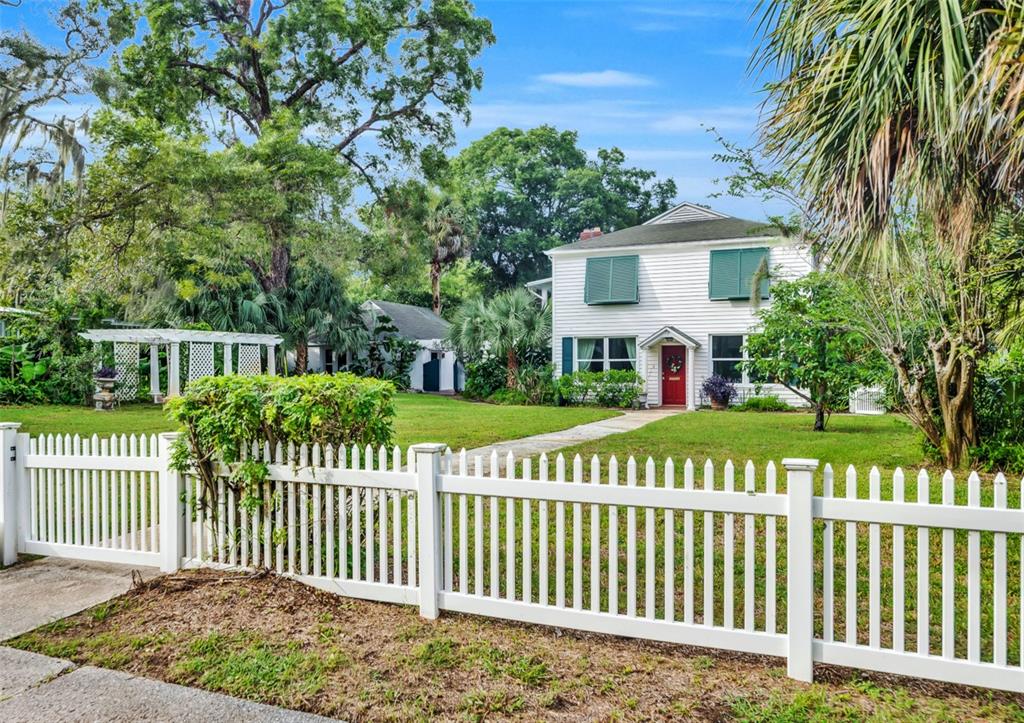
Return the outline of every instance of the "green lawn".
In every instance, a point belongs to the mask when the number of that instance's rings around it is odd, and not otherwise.
[[[622,462],[632,454],[640,463],[649,455],[659,462],[671,456],[679,468],[690,457],[699,467],[709,458],[719,467],[728,459],[741,466],[750,458],[759,468],[772,459],[778,464],[785,457],[818,458],[823,466],[829,462],[839,472],[851,464],[865,473],[873,464],[890,471],[896,467],[914,468],[927,463],[917,432],[903,419],[893,416],[869,416],[833,415],[825,433],[812,431],[813,417],[806,413],[700,412],[679,415],[655,422],[637,430],[586,443],[564,450],[565,454],[599,455],[604,458],[614,453]]]
[[[418,394],[398,394],[396,398],[395,441],[404,448],[411,444],[430,441],[448,443],[453,449],[478,447],[500,441],[569,428],[576,425],[615,416],[617,412],[607,409],[499,406],[469,402],[460,399]],[[21,422],[23,431],[33,434],[58,433],[97,435],[141,433],[149,434],[172,430],[173,426],[166,418],[161,407],[147,404],[124,405],[114,412],[100,412],[84,407],[56,405],[0,406],[0,422]]]

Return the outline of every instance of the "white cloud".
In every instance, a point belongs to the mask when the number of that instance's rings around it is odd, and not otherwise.
[[[615,70],[603,70],[605,71],[582,72],[561,72],[538,75],[538,80],[551,84],[564,86],[590,88],[617,87],[637,87],[650,86],[655,84],[654,80],[646,76]]]
[[[750,108],[726,106],[725,107],[691,110],[666,114],[655,120],[651,124],[652,130],[665,133],[690,133],[713,127],[721,131],[742,130],[752,130],[756,123],[757,119],[756,111]]]

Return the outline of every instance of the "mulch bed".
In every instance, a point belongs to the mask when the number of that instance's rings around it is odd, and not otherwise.
[[[13,645],[172,682],[190,684],[325,715],[358,720],[408,719],[412,718],[560,720],[657,719],[898,718],[980,720],[1024,718],[1024,697],[892,676],[860,674],[842,669],[818,665],[815,685],[803,685],[785,677],[785,660],[583,633],[445,613],[436,621],[421,620],[415,608],[342,598],[269,573],[240,574],[197,569],[140,583],[120,599],[15,639]],[[258,660],[245,657],[262,650]]]

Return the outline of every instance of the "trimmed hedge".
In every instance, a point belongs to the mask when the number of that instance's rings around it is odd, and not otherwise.
[[[630,370],[611,370],[603,372],[578,371],[571,374],[561,376],[558,381],[558,391],[563,402],[569,405],[594,404],[598,406],[628,408],[638,399],[643,390],[643,379],[637,372]]]
[[[266,464],[252,460],[242,461],[242,451],[254,441],[270,443],[272,450],[277,443],[353,445],[377,447],[390,444],[393,436],[394,399],[395,387],[391,382],[359,377],[350,373],[315,374],[287,377],[263,375],[206,377],[190,382],[182,396],[170,399],[166,406],[169,416],[183,426],[185,432],[174,452],[174,464],[180,470],[194,470],[201,478],[207,491],[212,493],[216,482],[212,467],[218,459],[232,468],[232,479],[244,492],[243,499],[258,497],[258,485],[266,476]]]

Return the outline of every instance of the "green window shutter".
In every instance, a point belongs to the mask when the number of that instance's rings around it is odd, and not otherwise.
[[[740,266],[740,279],[739,298],[749,298],[751,294],[752,279],[769,252],[766,247],[741,249]],[[768,298],[768,279],[762,279],[760,283],[760,295],[762,299]]]
[[[573,353],[574,341],[572,337],[562,337],[562,362],[561,366],[562,374],[571,374],[573,371]]]
[[[709,291],[709,299],[729,299],[736,298],[739,291],[740,265],[740,249],[728,249],[726,250],[714,250],[710,252]]]
[[[710,252],[709,299],[746,299],[750,298],[752,279],[768,253],[768,249],[764,247],[755,248],[714,250]],[[768,298],[768,279],[762,279],[761,284],[761,298]]]
[[[585,285],[585,303],[592,305],[601,304],[638,303],[638,256],[620,256],[616,257],[587,258]]]
[[[609,301],[616,303],[638,303],[638,256],[623,256],[613,258]]]
[[[588,258],[586,265],[585,294],[585,303],[590,304],[607,303],[610,297],[610,291],[612,263],[612,258],[605,257],[603,258]]]

